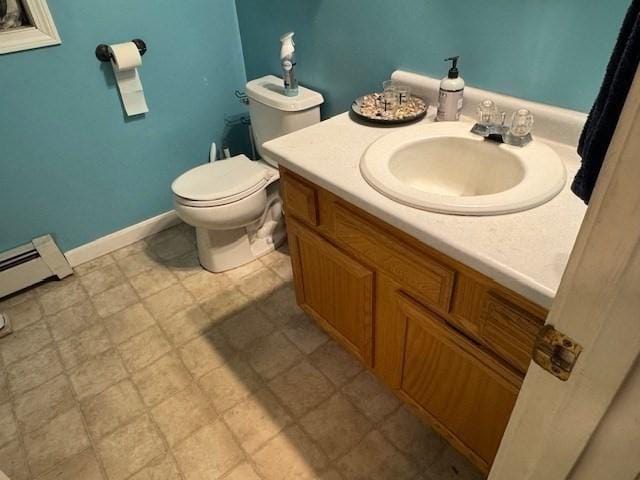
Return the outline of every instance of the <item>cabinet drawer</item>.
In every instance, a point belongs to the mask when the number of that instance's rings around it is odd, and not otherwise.
[[[282,177],[282,186],[285,209],[286,212],[313,226],[318,226],[319,222],[318,213],[318,195],[316,189],[312,186],[286,173]]]
[[[427,257],[383,231],[369,222],[337,204],[334,210],[334,230],[335,240],[345,249],[375,265],[400,283],[418,299],[435,307],[440,311],[447,312],[449,307],[453,287],[454,271]]]
[[[537,317],[508,301],[490,292],[486,297],[482,310],[480,319],[481,327],[480,335],[483,342],[491,349],[523,373],[527,371],[531,358],[537,334],[544,323],[543,319]]]
[[[451,327],[446,322],[401,294],[398,298],[398,309],[399,321],[405,325],[405,343],[400,392],[414,404],[433,425],[471,458],[483,470],[488,471],[492,463],[505,430],[520,388],[520,380],[511,370]]]

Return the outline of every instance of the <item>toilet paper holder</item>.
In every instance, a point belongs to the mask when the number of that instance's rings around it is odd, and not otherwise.
[[[95,54],[98,59],[103,62],[111,62],[111,54],[109,50],[109,46],[106,44],[101,44],[96,47]],[[140,39],[133,39],[132,41],[138,49],[141,56],[142,56],[146,53],[147,49],[146,43]]]

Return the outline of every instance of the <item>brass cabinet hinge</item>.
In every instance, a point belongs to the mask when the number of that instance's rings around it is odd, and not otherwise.
[[[540,331],[537,337],[533,353],[533,359],[538,365],[558,378],[564,381],[568,380],[573,369],[582,350],[582,347],[570,338],[558,331],[552,325],[545,325]]]

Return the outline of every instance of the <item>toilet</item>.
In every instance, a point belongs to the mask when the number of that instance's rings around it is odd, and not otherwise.
[[[256,146],[262,160],[252,161],[243,154],[196,167],[179,176],[172,184],[175,211],[184,222],[195,227],[199,259],[202,266],[212,272],[223,272],[250,262],[274,250],[286,239],[286,233],[279,189],[279,175],[277,162],[263,152],[262,146],[265,142],[320,122],[320,105],[325,101],[320,93],[301,87],[297,97],[284,96],[282,79],[274,76],[266,76],[246,83],[246,92],[249,99],[249,110]]]

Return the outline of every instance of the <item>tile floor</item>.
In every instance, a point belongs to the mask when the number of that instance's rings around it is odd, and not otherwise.
[[[0,469],[13,480],[166,480],[384,479],[402,480],[479,479],[480,474],[394,398],[384,387],[297,308],[292,290],[290,261],[285,248],[237,270],[216,276],[202,270],[197,261],[193,231],[182,225],[76,268],[76,275],[59,282],[49,282],[1,302],[0,307],[12,316],[15,333],[0,340]]]

